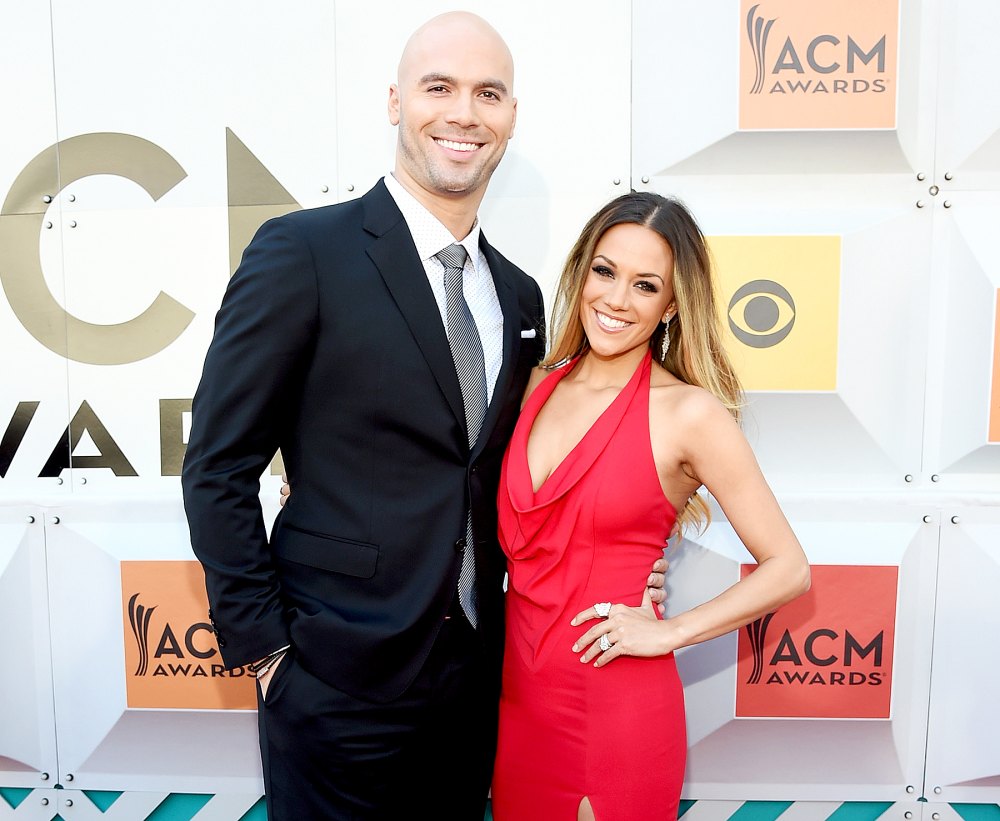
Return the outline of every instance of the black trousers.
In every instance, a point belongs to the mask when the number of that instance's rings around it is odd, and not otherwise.
[[[483,821],[496,746],[499,671],[487,663],[481,643],[465,617],[447,618],[427,662],[412,686],[397,700],[384,705],[354,698],[317,679],[297,663],[293,650],[282,660],[269,685],[265,703],[258,697],[260,741],[269,821],[393,821],[417,815],[453,821]]]

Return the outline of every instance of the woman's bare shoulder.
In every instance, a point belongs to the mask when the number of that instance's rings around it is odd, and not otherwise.
[[[532,370],[522,398],[521,406],[523,407],[526,402],[535,389],[552,371],[540,366],[536,366]]]

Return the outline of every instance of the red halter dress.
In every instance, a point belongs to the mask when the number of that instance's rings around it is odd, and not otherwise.
[[[649,422],[650,357],[648,353],[624,389],[535,493],[527,462],[527,441],[537,413],[575,362],[555,370],[534,390],[523,410],[504,459],[499,494],[499,536],[508,560],[509,583],[506,608],[506,637],[498,748],[492,794],[495,821],[575,821],[582,798],[588,797],[598,821],[676,818],[686,753],[683,694],[673,655],[654,658],[619,657],[600,670],[582,662],[571,646],[591,625],[571,626],[569,621],[577,613],[602,600],[639,606],[652,563],[660,557],[677,515],[664,496],[652,457]]]

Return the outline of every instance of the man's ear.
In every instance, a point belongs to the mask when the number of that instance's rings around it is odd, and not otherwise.
[[[400,119],[400,105],[399,92],[398,88],[395,84],[391,84],[389,88],[389,94],[387,108],[389,121],[394,126],[398,126]]]
[[[512,139],[514,137],[514,133],[516,121],[517,109],[517,100],[515,97],[513,100],[513,107],[512,120],[508,139]]]

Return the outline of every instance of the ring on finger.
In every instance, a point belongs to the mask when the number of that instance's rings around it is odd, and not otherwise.
[[[599,642],[599,646],[602,651],[608,651],[612,646],[607,633],[601,635]]]
[[[609,602],[599,602],[594,605],[594,610],[598,617],[605,619],[609,617],[611,607],[613,603]]]

